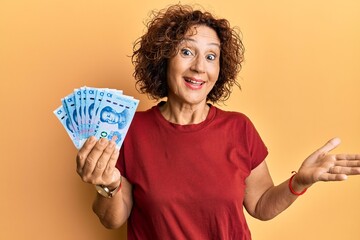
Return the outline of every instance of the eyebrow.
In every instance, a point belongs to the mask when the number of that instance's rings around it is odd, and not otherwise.
[[[184,38],[182,42],[187,42],[187,41],[191,42],[195,42],[197,41],[191,38]],[[216,46],[220,48],[220,44],[218,43],[213,42],[206,44],[208,45],[212,45]]]

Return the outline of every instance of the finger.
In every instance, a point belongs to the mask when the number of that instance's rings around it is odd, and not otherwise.
[[[103,176],[104,180],[111,182],[117,181],[119,177],[120,178],[121,177],[116,175],[118,174],[113,172],[117,172],[116,165],[117,162],[119,157],[119,149],[115,148],[115,149],[109,160],[105,170],[103,173]],[[120,176],[120,172],[118,170],[119,174]]]
[[[337,154],[336,157],[336,159],[341,160],[359,160],[360,162],[360,154]]]
[[[81,173],[83,168],[87,157],[93,148],[96,143],[96,138],[93,136],[92,136],[88,138],[82,147],[79,151],[76,157],[77,169],[77,171],[80,175]]]
[[[360,167],[360,160],[337,160],[334,162],[334,166],[347,167]]]
[[[341,174],[352,175],[356,175],[360,174],[360,167],[349,167],[333,166],[335,167],[331,167],[328,172],[332,174]]]
[[[81,171],[82,171],[82,175],[83,181],[87,182],[91,182],[92,181],[92,177],[91,176],[97,163],[104,151],[108,144],[108,140],[104,138],[102,138],[98,141],[97,141],[95,145],[90,152],[85,160],[84,166],[83,167]]]
[[[110,141],[100,157],[93,171],[92,175],[94,178],[98,178],[102,176],[110,160],[112,155],[115,150],[115,143],[112,141]]]
[[[345,174],[337,174],[327,173],[323,173],[325,174],[320,175],[319,180],[322,181],[328,182],[329,181],[342,181],[347,179],[347,175]]]
[[[338,138],[334,138],[330,140],[323,146],[313,153],[317,156],[317,157],[323,155],[327,154],[329,152],[337,147],[341,142],[342,141]]]

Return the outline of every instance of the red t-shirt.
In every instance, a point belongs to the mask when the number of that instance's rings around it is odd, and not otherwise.
[[[167,121],[160,112],[157,105],[144,112],[137,112],[125,138],[117,166],[123,175],[133,186],[133,207],[128,222],[128,240],[165,239],[219,239],[224,240],[237,239],[252,239],[243,212],[243,205],[245,185],[245,180],[252,170],[264,160],[267,154],[267,149],[250,120],[243,114],[235,112],[227,112],[210,105],[210,110],[206,120],[198,124],[184,125],[173,124]]]

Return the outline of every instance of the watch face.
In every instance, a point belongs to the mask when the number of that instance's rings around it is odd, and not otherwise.
[[[107,186],[101,185],[94,185],[98,193],[103,196],[107,198],[112,198],[119,189],[121,189],[122,184],[121,179],[120,177],[120,182],[119,186],[112,190],[110,190]]]
[[[112,195],[107,187],[105,187],[101,185],[95,185],[95,187],[98,193],[103,196],[107,198],[113,197],[112,196]]]

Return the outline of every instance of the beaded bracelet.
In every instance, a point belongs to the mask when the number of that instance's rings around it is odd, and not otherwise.
[[[296,195],[297,196],[303,195],[307,190],[307,188],[306,188],[301,192],[299,193],[294,190],[292,186],[292,181],[294,177],[297,173],[298,172],[294,171],[291,173],[293,174],[290,179],[288,183],[289,188],[292,194]]]

